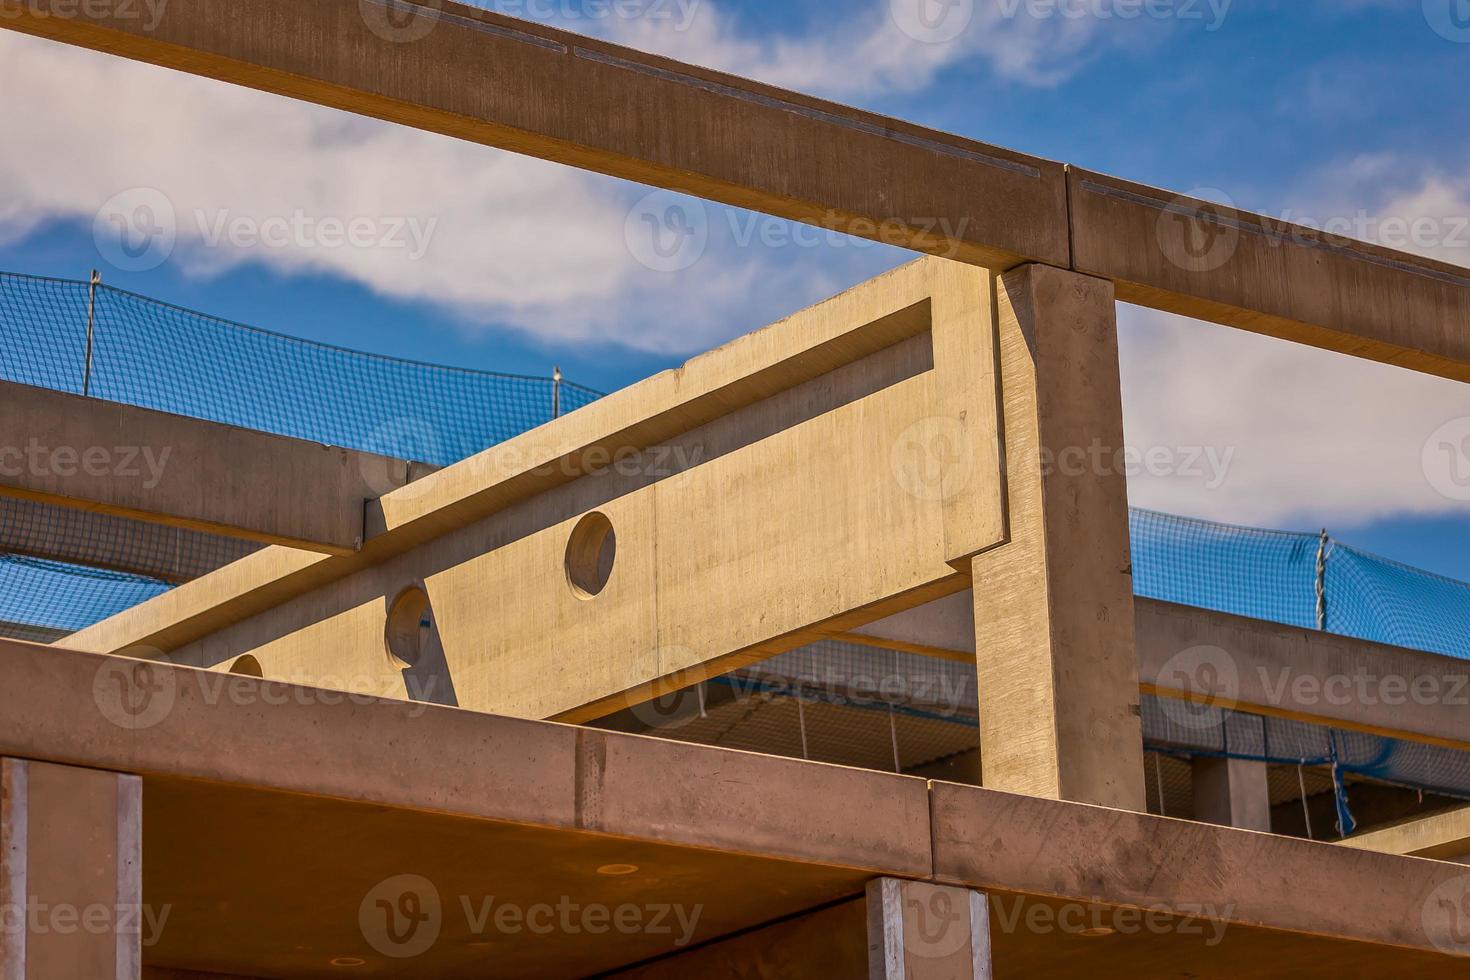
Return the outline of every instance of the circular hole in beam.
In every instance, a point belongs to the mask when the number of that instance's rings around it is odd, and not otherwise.
[[[591,512],[580,519],[574,528],[568,541],[565,564],[568,581],[575,594],[584,599],[590,599],[601,593],[610,579],[616,555],[616,536],[610,520],[601,512]]]
[[[419,587],[411,587],[398,594],[390,607],[385,630],[385,640],[387,655],[396,668],[401,670],[411,668],[416,665],[427,642],[427,636],[433,628],[432,610],[426,593]]]
[[[229,669],[229,673],[245,676],[261,678],[263,674],[262,666],[255,656],[246,653],[235,660]]]

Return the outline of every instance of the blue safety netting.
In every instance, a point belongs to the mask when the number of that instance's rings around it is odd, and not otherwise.
[[[83,628],[167,591],[169,586],[165,583],[144,577],[76,566],[21,556],[0,554],[0,627],[40,627],[44,629],[70,632]],[[29,631],[12,629],[7,632],[29,635]]]
[[[446,466],[548,421],[558,400],[562,415],[597,399],[602,393],[570,382],[498,372],[453,368],[365,353],[278,334],[179,308],[105,285],[0,273],[0,378],[215,421],[365,451]],[[89,310],[93,326],[90,356],[87,342]]]
[[[1470,585],[1354,549],[1322,534],[1255,529],[1134,509],[1130,517],[1135,592],[1140,596],[1224,612],[1462,658],[1470,660]],[[1323,564],[1324,620],[1318,618],[1319,551]]]

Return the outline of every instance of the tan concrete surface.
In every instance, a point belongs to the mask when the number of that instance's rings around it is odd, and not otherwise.
[[[75,634],[70,646],[108,653],[145,645],[169,651],[281,604],[287,600],[376,564],[540,494],[609,468],[612,460],[650,452],[661,455],[663,468],[672,467],[667,441],[915,337],[929,333],[938,259],[909,264],[619,392],[418,481],[377,501],[368,511],[368,541],[356,555],[329,558],[273,547]]]
[[[1409,855],[1447,861],[1462,859],[1470,854],[1470,806],[1456,809],[1400,823],[1392,826],[1357,834],[1339,842],[1344,846],[1395,854]]]
[[[8,382],[0,384],[0,457],[0,495],[333,554],[350,554],[362,544],[365,502],[407,483],[414,471],[410,463],[212,422]]]
[[[1408,253],[1364,243],[1073,167],[1069,169],[1075,269],[1115,281],[1118,299],[1431,374],[1470,382],[1470,337],[1462,326],[1470,316],[1470,269]]]
[[[971,889],[883,877],[869,882],[866,894],[869,980],[990,980],[994,977],[988,899],[984,894]]]
[[[1267,833],[1271,831],[1271,804],[1267,763],[1248,759],[1195,757],[1191,762],[1194,819],[1208,823]]]
[[[1137,626],[1139,670],[1144,692],[1330,726],[1470,751],[1470,665],[1465,660],[1172,604],[1139,600]]]
[[[1123,811],[1074,805],[935,781],[931,786],[936,880],[983,890],[1017,890],[1037,897],[1090,898],[1138,909],[1170,910],[1173,914],[1322,936],[1351,934],[1362,941],[1406,948],[1436,949],[1432,936],[1464,957],[1470,949],[1454,944],[1466,925],[1461,909],[1438,902],[1441,897],[1460,898],[1470,886],[1461,866],[1352,850],[1340,846]]]
[[[139,980],[142,948],[142,808],[140,779],[134,776],[7,757],[0,759],[0,976],[8,980],[53,980],[86,977]]]
[[[972,562],[983,783],[995,789],[1140,810],[1146,809],[1129,550],[1126,478],[1122,472],[1089,467],[1090,447],[1100,444],[1108,461],[1123,442],[1115,313],[1110,283],[1043,266],[1027,266],[1001,278],[999,320],[1009,541]]]
[[[1461,659],[1138,597],[1134,603],[1140,689],[1146,693],[1434,745],[1470,751],[1470,665]],[[967,590],[842,634],[849,641],[963,662],[973,662],[975,641],[973,602]]]
[[[591,871],[613,862],[658,868],[649,886],[721,909],[722,935],[857,894],[868,877],[937,878],[941,883],[1110,908],[1156,905],[1176,917],[1211,902],[1214,916],[1228,924],[1355,941],[1345,947],[1368,962],[1425,966],[1424,976],[1453,975],[1443,958],[1373,948],[1431,951],[1449,935],[1432,898],[1464,879],[1463,867],[905,777],[436,707],[359,698],[271,682],[17,643],[0,643],[0,754],[135,773],[144,778],[146,865],[174,898],[179,959],[153,959],[156,965],[201,969],[208,950],[297,955],[292,941],[314,929],[313,956],[356,933],[359,901],[377,881],[419,869],[453,898],[504,880],[526,901],[558,891],[616,901]],[[1000,932],[1040,956],[1057,934],[1012,925]],[[217,901],[233,893],[254,912],[221,921]],[[436,976],[471,975],[451,943]],[[247,974],[253,971],[220,956],[206,968]],[[1239,940],[1247,952],[1263,941],[1246,927]],[[1286,976],[1249,953],[1261,976]],[[634,945],[623,965],[656,954]]]
[[[916,262],[424,480],[378,501],[384,529],[355,557],[322,561],[266,551],[76,635],[68,644],[111,651],[142,641],[193,665],[212,666],[252,653],[269,676],[392,696],[424,696],[417,683],[438,685],[425,699],[522,716],[585,720],[646,699],[664,683],[688,683],[964,587],[951,558],[995,545],[1003,533],[993,370],[993,334],[988,273],[931,259]],[[391,599],[412,585],[428,593],[441,652],[436,663],[405,673],[383,651],[385,620]],[[593,598],[568,586],[563,569],[573,529],[590,512],[606,516],[618,544],[607,587]],[[961,466],[931,470],[934,456],[962,443]],[[941,335],[953,357],[936,363]]]

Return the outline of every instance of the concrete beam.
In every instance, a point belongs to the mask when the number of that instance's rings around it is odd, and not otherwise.
[[[1000,279],[999,336],[1003,404],[1008,542],[973,561],[973,581],[983,784],[994,789],[1138,810],[1146,810],[1125,479],[1120,472],[1074,472],[1055,463],[1095,445],[1120,447],[1123,439],[1115,313],[1111,286],[1106,282],[1043,266],[1027,266]]]
[[[259,549],[255,542],[171,526],[28,500],[0,497],[0,552],[9,553],[144,576],[175,584],[198,578]]]
[[[1172,604],[1140,600],[1136,631],[1140,680],[1146,693],[1462,750],[1470,750],[1470,661]]]
[[[1243,759],[1198,757],[1191,761],[1194,819],[1213,824],[1269,833],[1271,829],[1271,806],[1266,763]]]
[[[1470,318],[1470,269],[1346,238],[1075,168],[1069,168],[1075,269],[1115,281],[1118,299],[1325,349],[1463,381],[1470,381],[1470,333],[1462,327]]]
[[[1351,922],[1376,922],[1374,942],[1397,946],[1412,945],[1426,932],[1440,938],[1442,950],[1467,954],[1463,939],[1449,940],[1463,925],[1460,909],[1436,904],[1437,895],[1463,896],[1469,883],[1458,866],[1360,851],[1350,852],[1334,845],[1116,810],[1093,808],[945,783],[931,783],[936,881],[983,890],[1020,891],[1032,896],[1091,901],[1106,893],[1103,904],[1120,904],[1136,909],[1172,909],[1191,916],[1199,928],[1209,920],[1336,936]],[[1404,873],[1433,876],[1433,882],[1404,888],[1388,885]],[[1093,837],[1090,821],[1100,817],[1108,826],[1103,842]]]
[[[1470,855],[1470,806],[1469,806],[1354,835],[1339,842],[1344,846],[1393,854],[1408,855],[1445,861],[1460,860]]]
[[[1020,894],[1091,905],[1201,917],[1245,928],[1240,938],[1264,964],[1281,953],[1280,940],[1251,940],[1252,926],[1293,933],[1292,941],[1353,940],[1310,947],[1382,965],[1386,975],[1453,976],[1460,963],[1437,955],[1449,935],[1434,897],[1464,881],[1460,867],[1133,813],[741,752],[306,688],[279,682],[0,641],[0,755],[132,773],[176,797],[179,829],[205,800],[227,813],[276,801],[353,809],[372,826],[387,820],[453,818],[452,851],[461,866],[464,835],[494,825],[506,828],[504,842],[538,840],[562,854],[633,847],[668,871],[658,881],[673,881],[681,862],[718,854],[812,869],[837,886],[858,875],[933,881],[1008,896]],[[356,903],[375,878],[348,904],[350,929],[359,929]],[[197,842],[214,860],[222,850],[211,837]],[[261,886],[279,904],[279,881]],[[259,831],[281,832],[280,824],[262,820]],[[540,881],[556,862],[533,866]],[[398,825],[412,839],[413,823]]]
[[[137,776],[4,757],[0,762],[0,976],[8,980],[48,980],[65,976],[140,980],[142,951],[141,784]]]
[[[408,586],[426,591],[459,705],[523,716],[585,720],[651,697],[668,677],[686,684],[963,588],[966,558],[1003,538],[989,273],[930,258],[909,265],[420,481],[376,502],[377,531],[358,555],[332,559],[264,551],[78,634],[67,644],[110,653],[143,644],[203,667],[250,653],[275,677],[353,677],[375,693],[403,695],[404,674],[382,651],[387,607]],[[610,576],[595,596],[568,586],[566,569],[576,528],[593,512],[610,523],[617,543]],[[964,465],[946,473],[932,464],[948,453]],[[711,615],[709,594],[725,597]]]
[[[67,18],[32,15],[30,5],[6,0],[5,27],[435,132],[907,247],[1003,269],[1027,259],[1067,264],[1066,179],[1060,165],[903,122],[452,2],[403,3],[380,0],[250,0],[195,0],[175,5],[148,23],[124,16],[96,16],[91,8]]]
[[[0,444],[0,495],[330,554],[351,554],[362,544],[365,502],[407,483],[416,472],[414,464],[241,428],[9,382],[0,382],[0,430],[12,434]]]
[[[1470,714],[1470,661],[1192,607],[1139,598],[1135,600],[1135,631],[1140,689],[1150,695],[1214,704],[1255,714],[1273,716],[1468,751],[1467,718]],[[848,641],[964,662],[974,661],[975,640],[973,602],[962,592],[841,634]]]

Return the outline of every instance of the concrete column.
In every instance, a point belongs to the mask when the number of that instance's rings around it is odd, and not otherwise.
[[[1192,763],[1192,778],[1195,818],[1202,822],[1266,832],[1271,832],[1270,801],[1266,763],[1251,760],[1233,759],[1195,758]]]
[[[997,311],[1005,454],[1006,544],[976,557],[972,563],[983,785],[1005,791],[1143,812],[1146,806],[1125,471],[1119,460],[1124,444],[1114,291],[1110,282],[1034,264],[1008,273],[999,280]]]
[[[75,977],[91,980],[139,980],[141,973],[141,783],[136,776],[7,758],[0,761],[0,980],[56,980]]]
[[[884,877],[870,882],[867,888],[869,980],[989,980],[993,977],[987,896],[975,890]]]

